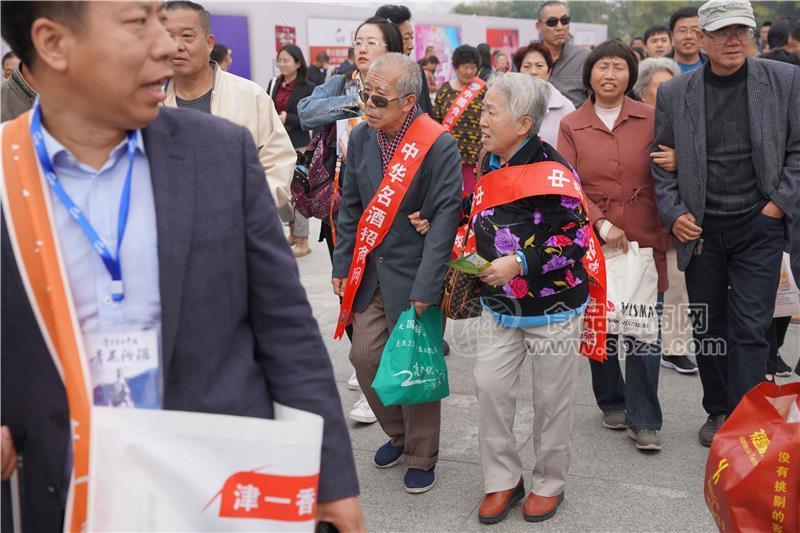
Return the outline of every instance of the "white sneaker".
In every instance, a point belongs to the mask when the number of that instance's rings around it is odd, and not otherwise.
[[[357,391],[355,390],[360,390],[360,386],[357,379],[356,373],[354,372],[349,379],[347,383],[347,388],[350,390]]]
[[[350,413],[349,418],[354,421],[367,424],[371,424],[377,421],[377,418],[370,407],[365,396],[362,394],[359,399],[354,405]]]

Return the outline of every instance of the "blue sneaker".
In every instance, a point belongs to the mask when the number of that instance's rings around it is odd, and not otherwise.
[[[409,468],[406,473],[404,479],[405,488],[406,492],[413,494],[419,494],[429,491],[436,483],[435,466],[428,471],[414,468]]]
[[[397,447],[392,445],[390,440],[377,450],[374,457],[374,463],[377,468],[389,468],[395,465],[399,462],[403,455],[404,448],[401,446]]]

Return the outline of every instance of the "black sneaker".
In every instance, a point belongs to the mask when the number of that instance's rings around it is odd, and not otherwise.
[[[792,375],[792,370],[790,366],[784,361],[779,352],[777,356],[777,361],[776,368],[774,374],[780,377],[788,377]]]
[[[670,368],[682,374],[693,374],[698,372],[697,365],[688,358],[688,356],[671,356],[667,357],[665,355],[661,360],[661,367]]]
[[[709,415],[707,420],[699,430],[698,437],[701,444],[706,447],[710,447],[710,446],[717,431],[726,420],[726,415]]]

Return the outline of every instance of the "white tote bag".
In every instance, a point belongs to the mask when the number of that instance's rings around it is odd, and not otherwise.
[[[654,261],[652,248],[640,248],[637,242],[630,241],[628,254],[619,249],[603,248],[606,262],[607,282],[607,311],[608,333],[626,335],[647,343],[657,343],[659,322],[656,308],[658,285],[658,275]]]
[[[92,413],[92,438],[87,530],[92,531],[313,531],[314,525],[322,440],[323,420],[320,416],[275,404],[275,420],[175,411],[94,407]]]
[[[780,276],[780,281],[776,297],[776,302],[773,316],[778,317],[791,316],[796,314],[800,314],[800,291],[794,280],[791,268],[790,255],[784,251],[782,262]]]

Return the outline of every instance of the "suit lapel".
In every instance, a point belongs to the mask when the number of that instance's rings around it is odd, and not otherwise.
[[[695,150],[697,155],[700,172],[698,178],[700,182],[702,194],[704,194],[707,178],[707,159],[706,136],[705,97],[704,74],[704,68],[699,68],[694,71],[688,84],[686,95],[686,101],[689,111],[689,115],[693,128]]]
[[[157,221],[160,296],[162,313],[162,345],[163,375],[167,376],[174,349],[180,313],[184,275],[186,271],[192,236],[195,168],[193,154],[190,147],[178,143],[175,130],[177,126],[173,117],[161,111],[156,121],[142,131],[149,162],[153,187]]]
[[[766,92],[767,84],[764,78],[762,69],[759,63],[748,59],[747,96],[748,94],[748,108],[751,138],[751,149],[754,169],[757,177],[760,181],[760,176],[762,165],[756,163],[763,161],[763,148],[766,133],[764,127],[764,109],[766,102]]]

